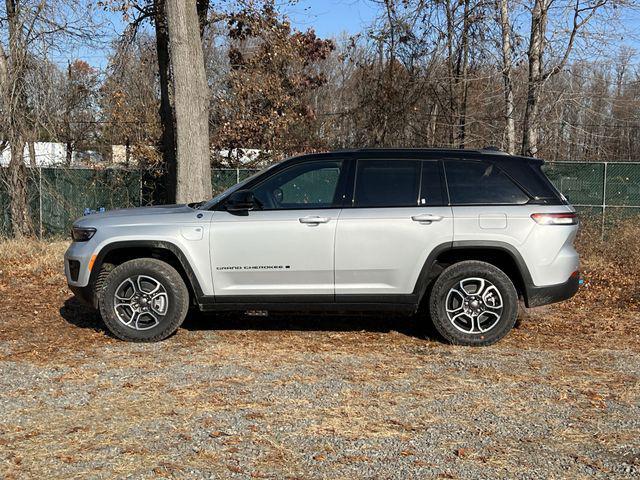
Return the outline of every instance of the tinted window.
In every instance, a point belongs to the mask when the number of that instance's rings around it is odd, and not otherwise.
[[[447,202],[444,201],[439,164],[433,161],[424,161],[422,168],[422,179],[420,192],[420,200],[419,204],[429,206],[445,205]]]
[[[446,174],[450,197],[452,204],[524,204],[530,199],[518,186],[493,164],[482,162],[458,161],[446,161],[445,166]]]
[[[289,168],[271,177],[252,189],[253,193],[261,208],[265,210],[284,209],[303,209],[332,207],[334,203],[342,166],[342,161],[320,161],[304,163]]]
[[[358,160],[357,165],[353,206],[361,207],[417,206],[420,181],[420,172],[421,162],[416,160]]]

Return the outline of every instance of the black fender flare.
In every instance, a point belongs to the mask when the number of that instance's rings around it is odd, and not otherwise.
[[[200,283],[197,278],[193,269],[186,256],[178,246],[173,243],[168,241],[152,240],[129,240],[110,243],[101,248],[97,255],[92,268],[89,280],[89,285],[94,285],[106,257],[111,252],[118,250],[124,250],[136,248],[147,248],[157,250],[165,250],[171,252],[178,260],[196,297],[196,301],[204,296]]]
[[[413,293],[417,298],[419,304],[423,299],[429,286],[437,275],[434,268],[437,258],[442,254],[448,251],[482,249],[489,249],[499,251],[508,254],[517,267],[524,284],[524,290],[523,294],[527,303],[531,292],[534,286],[530,272],[520,252],[512,245],[506,242],[494,241],[479,241],[472,240],[468,241],[456,241],[443,243],[435,247],[428,256],[422,268],[417,280]]]

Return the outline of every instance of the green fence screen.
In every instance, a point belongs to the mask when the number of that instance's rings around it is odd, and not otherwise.
[[[608,162],[590,163],[568,162],[547,162],[544,167],[545,172],[557,189],[561,191],[583,216],[601,222],[603,231],[619,220],[633,216],[640,215],[640,163],[634,162]]]
[[[28,168],[28,188],[30,205],[37,233],[44,237],[66,235],[73,221],[82,215],[85,209],[97,210],[102,207],[107,210],[140,206],[150,203],[143,196],[143,173],[135,170],[59,168]],[[604,229],[618,219],[640,214],[640,162],[547,162],[544,167],[545,172],[554,184],[582,214],[601,222]],[[214,194],[219,193],[256,172],[254,169],[213,169],[212,174],[212,186]],[[0,182],[0,235],[6,236],[10,234],[9,199],[5,183]]]

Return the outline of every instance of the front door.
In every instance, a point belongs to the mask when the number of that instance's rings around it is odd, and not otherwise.
[[[246,216],[232,214],[223,210],[214,213],[211,231],[211,252],[214,288],[217,301],[249,301],[249,296],[272,297],[265,301],[292,301],[292,296],[306,296],[300,301],[334,301],[334,244],[336,228],[343,194],[342,190],[344,170],[342,160],[315,160],[297,164],[273,174],[252,188],[258,206]]]
[[[429,254],[437,246],[451,242],[453,238],[453,225],[452,210],[448,203],[440,162],[434,161],[395,159],[362,159],[357,161],[351,206],[344,208],[339,219],[336,237],[336,300],[345,302],[364,301],[379,302],[388,301],[399,301],[412,294],[422,268]]]

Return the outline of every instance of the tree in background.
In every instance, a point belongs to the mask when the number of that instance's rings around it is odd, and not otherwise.
[[[322,140],[313,134],[317,116],[317,105],[313,105],[313,93],[326,82],[326,76],[318,67],[330,54],[335,47],[332,41],[318,38],[313,30],[302,32],[292,29],[290,24],[279,15],[272,2],[266,2],[259,8],[247,8],[232,14],[228,21],[229,53],[229,71],[226,83],[220,91],[214,92],[212,117],[214,145],[220,149],[255,148],[288,154],[316,149],[322,146]]]
[[[109,61],[105,78],[100,89],[100,110],[102,117],[100,125],[100,137],[107,148],[113,145],[125,145],[125,159],[127,163],[133,159],[143,167],[156,173],[156,178],[160,178],[163,168],[161,156],[156,149],[161,135],[157,76],[158,72],[155,49],[155,40],[151,35],[139,34],[133,40],[119,41],[114,44],[114,52]]]
[[[587,29],[594,18],[606,29],[611,27],[618,7],[626,4],[625,0],[580,0],[561,2],[550,0],[533,0],[530,10],[530,32],[527,50],[528,72],[526,105],[524,113],[523,124],[522,155],[537,156],[540,125],[539,105],[544,85],[551,77],[561,72],[567,64],[575,46],[582,36],[582,48],[587,48],[595,32]],[[598,35],[600,41],[606,41],[609,35]],[[551,16],[550,11],[552,7],[561,13]],[[549,62],[545,62],[545,55],[551,57]]]
[[[97,98],[100,79],[98,71],[90,66],[86,61],[76,60],[68,64],[62,91],[62,118],[59,124],[61,128],[57,136],[58,141],[64,142],[66,147],[66,165],[71,165],[73,153],[76,148],[82,149],[97,133],[95,126],[97,119]]]
[[[154,28],[160,97],[159,112],[161,128],[160,151],[163,160],[164,186],[163,198],[156,198],[156,201],[167,201],[171,203],[178,201],[178,182],[188,189],[191,183],[178,178],[178,156],[176,116],[176,107],[174,99],[175,80],[172,75],[177,71],[172,64],[176,60],[171,53],[170,21],[184,20],[180,18],[169,18],[170,15],[177,15],[177,11],[168,11],[169,7],[174,8],[173,4],[169,5],[167,0],[105,0],[100,4],[108,10],[121,12],[124,18],[130,22],[123,38],[124,43],[135,38],[142,26],[150,21]],[[187,30],[184,34],[189,35],[192,31],[199,32],[200,40],[207,25],[210,5],[208,0],[196,0],[194,6],[196,10],[195,23],[186,25]],[[182,48],[185,44],[182,33],[178,41],[178,48]],[[192,165],[184,165],[182,172],[192,171]],[[198,161],[188,156],[183,156],[184,161],[188,158],[190,162]],[[191,2],[187,2],[179,8],[191,6]],[[189,130],[182,130],[183,134],[188,134]],[[193,195],[197,196],[202,194],[194,191]],[[192,21],[191,15],[188,21]]]
[[[22,5],[16,0],[6,0],[5,5],[8,33],[8,53],[0,43],[0,85],[2,89],[2,104],[4,139],[9,145],[11,157],[6,176],[7,189],[10,196],[10,213],[13,234],[18,237],[33,235],[33,226],[28,204],[27,177],[26,167],[23,160],[23,153],[28,133],[31,129],[26,92],[26,72],[32,59],[29,54],[29,40],[26,30],[27,17],[22,9]]]
[[[28,79],[33,77],[32,73],[39,70],[39,64],[45,61],[49,50],[60,49],[71,39],[82,41],[87,45],[91,43],[92,23],[80,2],[68,2],[61,0],[5,0],[0,11],[0,18],[5,20],[0,25],[4,29],[2,37],[7,39],[6,45],[0,42],[0,91],[2,114],[2,140],[8,144],[11,151],[11,159],[4,178],[10,198],[10,215],[13,234],[17,236],[33,235],[33,224],[30,212],[28,199],[27,172],[23,157],[24,147],[29,142],[32,162],[34,158],[33,137],[37,131],[38,120],[33,115],[35,106],[28,94],[29,90]]]
[[[207,86],[198,13],[196,4],[182,0],[166,0],[164,7],[168,26],[171,68],[174,102],[176,150],[176,202],[181,203],[210,199],[212,189],[209,138],[209,91]]]

